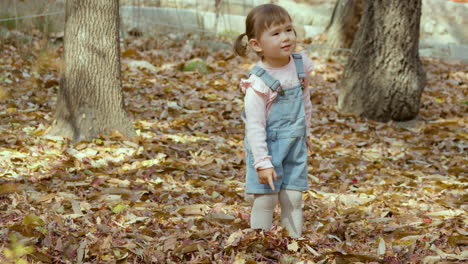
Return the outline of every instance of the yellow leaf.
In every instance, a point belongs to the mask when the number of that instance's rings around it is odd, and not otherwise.
[[[229,246],[236,246],[242,238],[243,237],[243,233],[242,230],[238,230],[230,235],[227,241],[226,245]]]
[[[3,194],[5,194],[17,192],[21,190],[21,184],[12,182],[6,182],[8,183],[0,184],[0,195]]]
[[[3,251],[3,253],[7,258],[11,258],[14,257],[14,252],[7,248],[6,247]]]
[[[42,202],[46,203],[50,202],[56,195],[55,193],[51,193],[49,194],[48,194],[37,199],[36,202],[39,203],[44,203]]]
[[[196,204],[192,205],[184,206],[178,209],[178,211],[180,214],[187,215],[198,215],[203,216],[208,208],[208,206],[203,204]]]
[[[38,226],[46,224],[44,223],[46,222],[39,217],[33,214],[29,214],[23,219],[22,224],[27,225]]]
[[[18,259],[18,261],[17,259],[15,263],[18,264],[28,264],[29,262],[27,260],[23,259]]]
[[[386,247],[384,239],[381,237],[380,236],[379,241],[380,239],[378,249],[378,254],[381,255],[385,254],[386,250]]]
[[[76,263],[78,264],[82,264],[85,256],[85,249],[87,245],[87,244],[86,240],[83,240],[80,244],[78,249],[77,252]]]
[[[244,254],[243,254],[239,252],[236,256],[235,259],[236,260],[232,263],[235,264],[245,264],[246,262]]]
[[[181,252],[183,254],[196,251],[198,250],[198,243],[193,243],[186,245],[181,245],[178,249],[177,247],[176,252]]]
[[[210,101],[214,101],[218,100],[218,97],[214,94],[209,94],[205,95],[208,100]]]
[[[307,250],[311,253],[316,256],[320,256],[320,254],[315,250],[307,244],[305,244]]]
[[[466,139],[468,139],[468,133],[466,133],[462,131],[459,131],[456,133]]]
[[[113,213],[117,214],[121,212],[127,208],[128,208],[128,205],[121,204],[117,204],[112,210]]]
[[[122,52],[122,56],[123,58],[127,58],[135,56],[139,55],[138,54],[138,52],[134,49],[130,48]]]
[[[456,216],[464,214],[464,211],[462,210],[457,209],[451,210],[453,209],[449,209],[447,210],[438,211],[434,212],[431,212],[427,214],[428,216],[439,217],[456,217]]]
[[[288,244],[288,250],[292,251],[297,252],[299,248],[299,246],[297,242],[298,241],[292,241],[292,243]]]
[[[234,216],[222,213],[210,213],[208,216],[209,219],[211,219],[222,222],[231,222],[235,220],[236,218]]]

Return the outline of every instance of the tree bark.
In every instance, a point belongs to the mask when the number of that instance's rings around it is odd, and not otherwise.
[[[374,0],[367,1],[365,10],[358,33],[352,47],[352,53],[345,67],[338,100],[338,109],[343,112],[349,112],[367,118],[384,122],[391,120],[401,121],[413,119],[419,112],[421,95],[425,84],[425,73],[422,67],[418,52],[421,9],[421,0]]]
[[[58,135],[70,138],[75,141],[92,139],[99,135],[104,135],[116,130],[127,136],[133,135],[134,131],[129,118],[124,108],[124,100],[121,88],[121,83],[119,37],[119,0],[67,0],[65,8],[66,15],[64,46],[64,58],[65,64],[61,77],[54,123],[49,131],[50,135]]]
[[[361,19],[363,11],[364,0],[338,0],[335,5],[331,19],[329,24],[326,28],[325,32],[327,33],[328,37],[327,43],[329,47],[339,49],[337,48],[342,48],[346,49],[351,48],[354,39],[359,27],[359,23]],[[337,53],[333,50],[327,53],[329,56]]]

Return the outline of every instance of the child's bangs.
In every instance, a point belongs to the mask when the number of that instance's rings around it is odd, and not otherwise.
[[[258,20],[258,30],[257,34],[261,34],[266,30],[272,26],[285,23],[292,22],[292,21],[289,15],[284,9],[280,8],[276,8],[272,10],[269,10],[268,14],[265,14],[260,17],[262,18]]]

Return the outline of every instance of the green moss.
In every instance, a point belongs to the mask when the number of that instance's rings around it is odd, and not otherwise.
[[[187,72],[197,71],[200,73],[204,74],[208,73],[208,70],[206,62],[201,59],[197,58],[191,60],[186,63],[182,69],[182,71]]]

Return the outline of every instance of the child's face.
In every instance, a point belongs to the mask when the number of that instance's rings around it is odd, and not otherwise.
[[[286,22],[288,23],[277,24],[270,27],[266,30],[260,35],[259,39],[251,39],[249,42],[250,46],[258,53],[261,53],[264,63],[270,66],[275,67],[280,67],[285,65],[289,62],[289,58],[292,53],[295,49],[296,45],[296,35],[293,27],[291,22]]]

